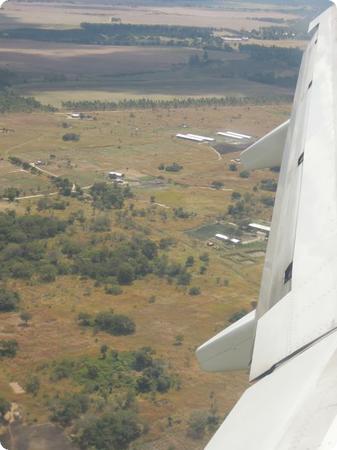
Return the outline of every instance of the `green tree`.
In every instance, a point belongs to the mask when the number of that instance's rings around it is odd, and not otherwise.
[[[103,344],[102,346],[101,344],[100,351],[102,359],[106,359],[106,357],[108,350],[108,346],[105,344]]]
[[[34,396],[36,396],[40,388],[40,382],[38,377],[33,375],[34,376],[30,376],[25,386],[25,389],[26,391]]]
[[[8,340],[0,340],[0,358],[3,357],[8,357],[12,358],[15,357],[18,349],[18,344],[16,340],[12,339]]]
[[[135,278],[135,273],[133,268],[129,263],[125,263],[120,266],[117,276],[118,283],[124,285],[128,285],[132,283]]]
[[[9,291],[4,288],[0,288],[0,312],[7,312],[16,310],[18,305],[20,301],[20,297],[18,293]]]
[[[32,319],[32,317],[31,313],[30,313],[26,311],[22,311],[20,314],[20,319],[24,322],[25,326],[28,326],[28,322]]]
[[[142,434],[142,428],[135,413],[127,410],[118,410],[113,412],[105,413],[101,417],[91,420],[80,432],[78,438],[78,443],[82,449],[116,450],[127,450],[130,444]]]
[[[8,199],[8,201],[13,202],[20,194],[20,190],[14,187],[10,187],[4,190],[3,197]]]

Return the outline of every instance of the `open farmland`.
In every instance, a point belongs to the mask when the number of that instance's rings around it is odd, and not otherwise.
[[[0,68],[13,71],[19,77],[24,77],[24,82],[18,81],[17,88],[24,94],[33,95],[42,102],[60,107],[63,101],[94,100],[121,100],[127,98],[141,98],[145,97],[160,99],[182,97],[254,97],[273,98],[293,93],[291,88],[260,83],[240,77],[240,73],[255,73],[259,68],[259,64],[251,60],[247,54],[236,52],[208,51],[209,64],[202,67],[195,67],[188,64],[192,56],[202,58],[203,50],[188,48],[117,46],[103,46],[49,43],[45,42],[0,40]],[[268,70],[268,63],[264,63],[266,70]],[[289,71],[282,70],[288,75]]]
[[[120,19],[123,23],[142,24],[189,25],[204,27],[225,28],[250,30],[257,27],[270,25],[276,19],[292,20],[298,18],[297,12],[291,13],[291,8],[285,8],[285,12],[271,8],[267,12],[263,12],[263,17],[271,19],[270,23],[258,20],[261,16],[261,6],[251,6],[246,9],[230,5],[224,8],[170,7],[150,7],[140,6],[126,7],[104,5],[96,6],[85,4],[70,5],[56,4],[27,3],[11,1],[5,5],[4,10],[5,16],[0,23],[1,27],[31,25],[49,27],[70,27],[79,26],[81,22],[102,23],[110,23],[112,17]]]
[[[65,358],[75,360],[82,357],[96,358],[103,344],[122,352],[149,346],[168,364],[169,370],[179,378],[179,387],[162,394],[138,396],[139,415],[152,426],[138,442],[140,450],[174,447],[200,450],[209,436],[208,432],[198,440],[186,436],[189,419],[194,411],[214,410],[222,418],[230,409],[247,384],[246,374],[213,375],[202,373],[195,360],[194,351],[197,346],[225,326],[233,315],[242,310],[249,311],[257,297],[265,244],[261,242],[235,248],[218,242],[209,249],[204,239],[195,237],[190,231],[215,222],[226,213],[233,191],[254,196],[253,218],[257,220],[270,220],[271,208],[260,205],[259,198],[267,193],[253,191],[263,178],[276,178],[270,171],[258,172],[245,179],[239,176],[240,170],[233,172],[228,168],[236,153],[219,156],[210,146],[177,140],[174,135],[182,130],[214,136],[217,130],[227,128],[247,133],[257,137],[284,120],[289,112],[288,105],[167,110],[163,109],[95,113],[95,120],[68,119],[64,113],[9,114],[1,117],[1,126],[13,132],[1,135],[0,171],[7,176],[1,178],[0,190],[13,186],[23,189],[8,161],[10,155],[29,161],[44,160],[43,169],[86,186],[96,181],[105,181],[108,170],[123,171],[134,193],[122,211],[145,211],[127,223],[117,210],[96,211],[88,199],[81,201],[63,196],[68,206],[64,211],[53,211],[53,217],[66,218],[82,209],[85,220],[82,225],[73,225],[63,237],[51,239],[48,246],[54,253],[63,241],[75,238],[84,245],[90,235],[98,240],[110,236],[146,232],[148,237],[157,242],[164,238],[172,239],[174,244],[168,252],[169,258],[183,264],[188,256],[194,258],[191,286],[201,287],[200,295],[190,296],[188,287],[175,285],[152,274],[125,287],[120,295],[112,296],[90,278],[72,275],[60,276],[50,283],[17,279],[8,280],[7,287],[21,294],[20,310],[28,310],[32,317],[28,326],[22,326],[18,312],[1,313],[0,337],[17,339],[20,347],[16,358],[3,360],[0,381],[1,394],[18,405],[26,423],[45,423],[50,415],[49,404],[65,392],[76,392],[78,388],[70,379],[52,383],[50,378],[53,364]],[[96,314],[111,308],[132,318],[138,327],[132,336],[111,336],[103,332],[95,333],[77,325],[78,313]],[[24,386],[31,372],[40,379],[40,387],[37,395],[13,393],[8,383],[13,380]],[[37,213],[38,197],[11,203],[1,201],[1,207]],[[111,220],[111,228],[103,234],[90,231],[90,223],[103,214]],[[24,188],[31,193],[36,189],[37,179],[50,183],[48,176],[29,174],[31,185]],[[178,173],[163,172],[157,167],[175,161],[183,167]],[[68,131],[81,135],[78,142],[63,143],[62,135]],[[208,252],[207,274],[201,274],[199,257]],[[174,216],[175,207],[194,214],[182,220]],[[214,180],[222,182],[224,187],[216,190],[210,186]],[[71,126],[65,130],[62,125],[65,121]],[[174,344],[181,335],[182,343]],[[50,193],[56,188],[50,184]]]

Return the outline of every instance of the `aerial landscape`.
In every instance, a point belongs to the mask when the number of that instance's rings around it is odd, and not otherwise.
[[[289,118],[309,22],[330,3],[323,0],[302,1],[176,0],[68,0],[8,0],[0,10],[0,361],[0,442],[8,450],[202,450],[249,384],[247,373],[212,374],[201,371],[194,352],[205,341],[256,308],[280,167],[249,172],[240,162],[241,151]]]

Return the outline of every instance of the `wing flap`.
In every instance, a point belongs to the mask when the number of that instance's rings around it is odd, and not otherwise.
[[[272,373],[259,381],[246,391],[206,448],[206,450],[322,450],[336,450],[337,434],[336,418],[337,414],[337,334],[333,333],[315,344],[314,346],[290,360]]]

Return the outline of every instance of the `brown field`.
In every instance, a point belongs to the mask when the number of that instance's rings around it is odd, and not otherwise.
[[[109,23],[112,17],[120,18],[124,23],[143,24],[189,25],[194,26],[251,30],[260,26],[267,26],[273,24],[268,22],[256,20],[261,17],[262,11],[252,9],[252,4],[247,11],[241,10],[236,6],[223,9],[180,7],[112,7],[104,5],[97,7],[86,5],[52,4],[48,5],[36,3],[28,4],[12,1],[4,5],[3,17],[0,23],[1,27],[29,25],[38,25],[46,27],[77,27],[83,22]],[[263,17],[293,19],[297,18],[296,14],[273,11],[275,7],[271,7],[267,12],[263,12]]]
[[[258,294],[263,258],[263,245],[254,257],[250,247],[231,249],[219,243],[208,251],[204,241],[191,237],[185,232],[202,225],[215,222],[217,217],[226,210],[230,202],[231,191],[213,190],[208,187],[213,180],[222,180],[226,188],[248,193],[263,178],[275,176],[268,171],[253,173],[249,179],[243,179],[228,170],[228,162],[238,154],[226,154],[220,160],[211,147],[175,140],[174,134],[182,130],[182,124],[188,124],[188,131],[212,134],[219,129],[227,128],[259,136],[283,121],[289,112],[288,105],[266,107],[202,108],[171,111],[166,110],[99,113],[96,121],[71,121],[72,130],[82,136],[78,143],[65,143],[60,139],[64,131],[59,125],[67,118],[61,114],[14,114],[2,116],[0,124],[15,131],[0,137],[1,174],[1,189],[19,184],[6,159],[11,154],[30,161],[42,159],[48,162],[46,169],[56,174],[70,177],[84,186],[104,177],[107,170],[124,170],[135,193],[134,203],[136,208],[147,208],[153,195],[158,204],[151,215],[138,219],[138,224],[150,228],[150,237],[155,240],[169,235],[177,241],[169,256],[180,262],[192,254],[198,262],[198,256],[206,250],[211,254],[207,276],[194,275],[193,284],[202,287],[201,296],[191,297],[186,290],[154,277],[149,277],[123,289],[123,294],[116,297],[105,294],[101,287],[95,287],[93,281],[72,276],[60,277],[52,284],[11,281],[10,286],[22,295],[22,308],[31,312],[33,317],[30,327],[22,327],[17,313],[2,314],[0,318],[0,336],[19,340],[20,350],[15,360],[3,360],[0,376],[0,392],[8,398],[18,403],[28,424],[43,423],[48,419],[47,399],[72,388],[67,382],[51,383],[46,372],[41,373],[41,388],[37,398],[27,394],[15,395],[9,387],[10,380],[24,386],[28,375],[42,365],[55,360],[87,354],[96,355],[103,343],[119,350],[129,350],[151,345],[169,364],[173,372],[178,374],[182,383],[181,389],[157,396],[155,400],[145,395],[140,401],[140,413],[151,425],[149,434],[144,437],[143,450],[166,449],[173,444],[177,450],[201,450],[208,437],[201,441],[194,441],[186,437],[186,425],[192,411],[209,409],[212,392],[216,394],[218,412],[222,416],[229,411],[247,385],[247,374],[205,374],[199,369],[194,354],[195,347],[225,327],[233,313],[244,308],[249,311]],[[137,325],[137,334],[127,337],[113,337],[103,333],[95,335],[89,330],[82,331],[76,324],[77,314],[82,311],[93,313],[110,308],[133,317]],[[54,213],[61,217],[81,208],[90,220],[93,213],[89,204],[71,200],[67,211]],[[189,220],[174,220],[171,216],[172,208],[180,206],[198,214]],[[185,168],[175,175],[159,171],[158,164],[176,161]],[[11,205],[22,212],[28,205],[35,211],[35,199],[27,199]],[[271,208],[256,209],[256,219],[270,219]],[[179,347],[173,345],[175,335],[184,335],[184,344]],[[158,175],[164,175],[164,183],[158,187],[150,183]],[[43,176],[29,175],[31,179],[31,190]],[[165,223],[159,217],[164,205],[169,217]],[[167,428],[168,414],[174,418],[174,427]],[[113,231],[120,231],[112,210]],[[51,153],[57,156],[52,162],[48,157]],[[151,296],[157,297],[155,303],[149,302]],[[224,278],[230,282],[228,286],[223,285]],[[8,207],[8,203],[1,202],[2,207]]]
[[[190,55],[199,52],[193,49],[178,49],[153,47],[147,48],[137,47],[81,45],[46,43],[31,41],[0,40],[0,63],[2,67],[6,67],[16,71],[22,71],[30,73],[48,73],[52,72],[63,73],[70,75],[107,76],[126,74],[135,74],[145,72],[168,70],[174,65],[186,63]]]
[[[0,68],[6,68],[26,75],[28,79],[17,88],[24,94],[33,95],[43,103],[60,107],[63,100],[116,100],[145,97],[155,98],[224,96],[247,97],[273,97],[277,95],[291,94],[291,89],[258,83],[238,78],[229,78],[211,70],[196,70],[186,65],[191,55],[202,54],[202,50],[183,48],[171,48],[119,46],[97,46],[48,43],[17,40],[19,41],[0,40]],[[216,51],[209,51],[209,59],[220,60],[229,69],[234,64],[245,64],[245,56],[241,54]],[[65,81],[55,82],[46,81],[45,76],[55,73],[66,77]]]

